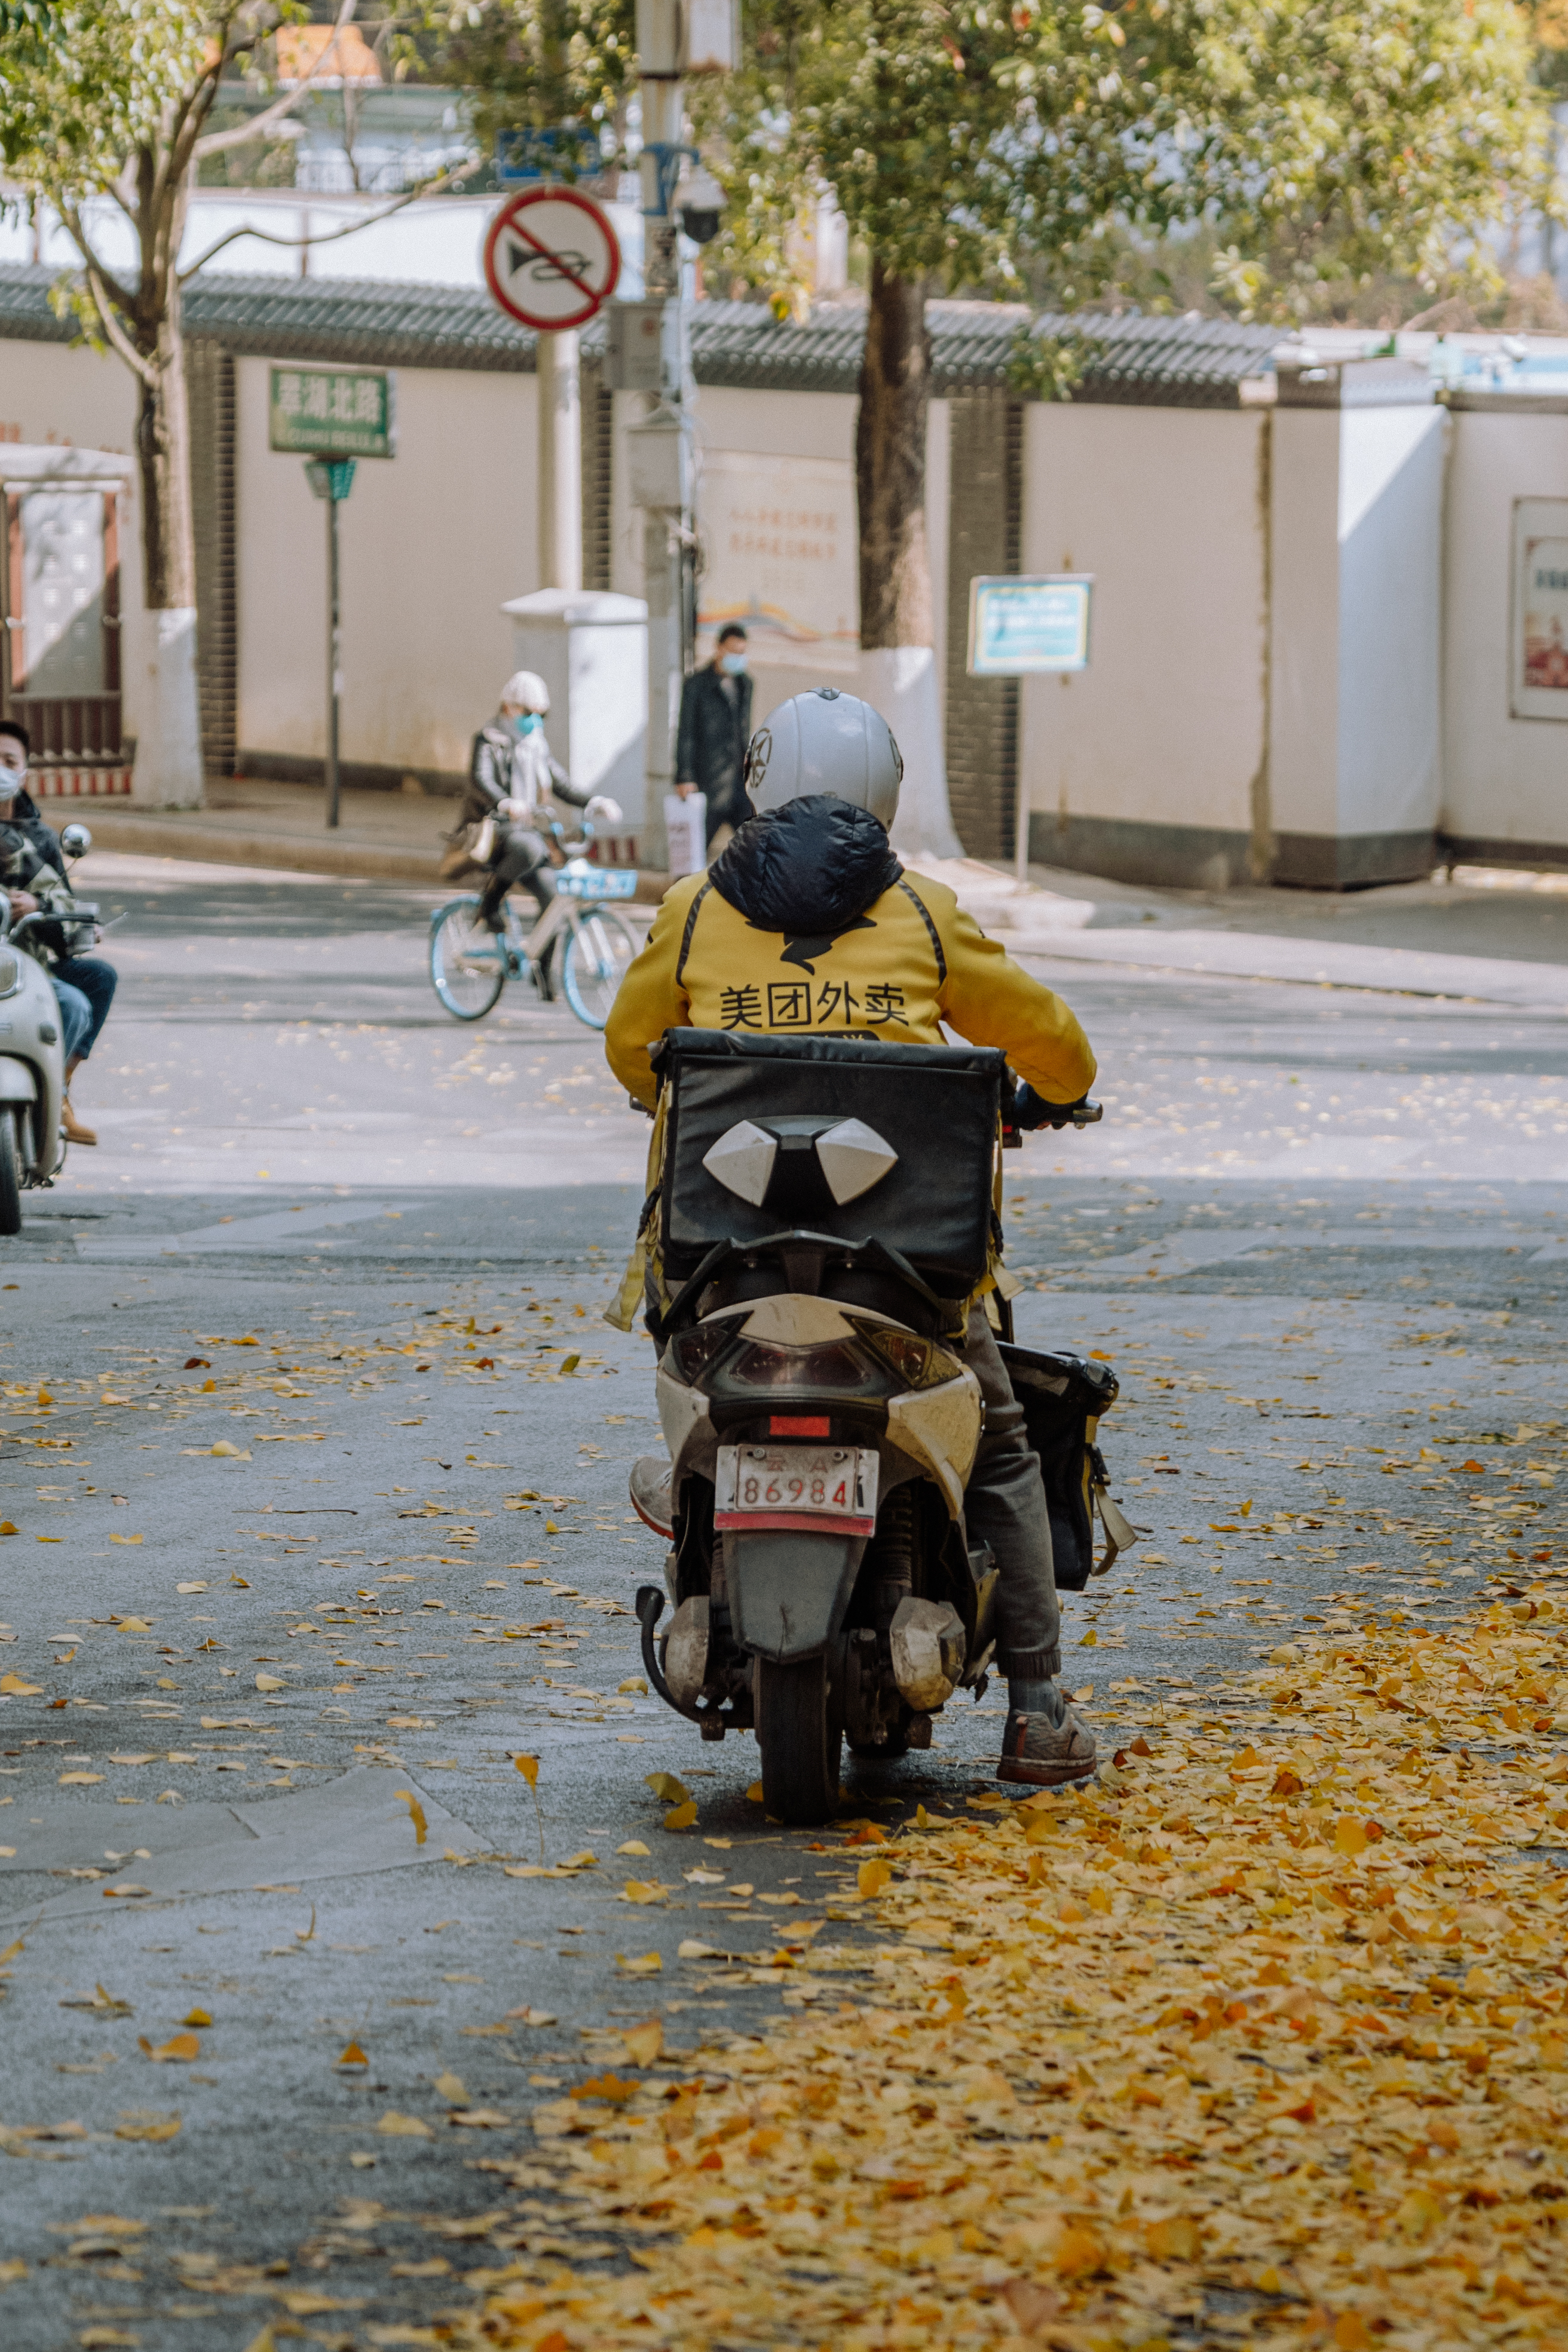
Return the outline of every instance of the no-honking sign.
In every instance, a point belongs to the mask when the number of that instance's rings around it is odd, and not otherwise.
[[[521,191],[500,208],[490,226],[484,249],[485,277],[498,306],[524,326],[545,332],[574,329],[588,321],[613,293],[620,273],[620,252],[614,227],[602,207],[574,189],[555,186]]]

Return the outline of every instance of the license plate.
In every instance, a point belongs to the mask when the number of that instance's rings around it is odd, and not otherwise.
[[[873,1448],[788,1445],[784,1446],[721,1446],[718,1451],[714,1526],[721,1530],[830,1528],[836,1532],[870,1536],[875,1530],[879,1458]]]
[[[630,900],[635,898],[638,876],[635,868],[584,867],[579,871],[568,866],[556,875],[556,887],[559,893],[580,900],[595,901]]]

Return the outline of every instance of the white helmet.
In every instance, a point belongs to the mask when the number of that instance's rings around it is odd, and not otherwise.
[[[819,688],[798,694],[774,709],[752,739],[747,759],[746,789],[759,814],[809,794],[829,793],[867,810],[889,829],[896,817],[904,763],[888,723],[869,703],[829,688]]]
[[[535,673],[521,669],[510,677],[501,690],[500,701],[501,707],[510,706],[525,712],[542,715],[548,713],[550,707],[549,691],[542,678]]]

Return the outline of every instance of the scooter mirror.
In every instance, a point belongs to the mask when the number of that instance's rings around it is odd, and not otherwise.
[[[79,859],[86,855],[91,847],[91,834],[84,824],[74,822],[66,825],[62,830],[60,837],[62,851],[70,859]]]

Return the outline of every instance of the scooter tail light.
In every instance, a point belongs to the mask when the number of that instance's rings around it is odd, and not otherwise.
[[[959,1368],[948,1351],[921,1337],[893,1328],[858,1325],[861,1335],[912,1391],[937,1386],[952,1378]]]
[[[738,1321],[732,1317],[722,1320],[707,1322],[678,1335],[671,1342],[669,1351],[679,1377],[689,1384],[695,1383],[716,1361],[734,1339]]]
[[[773,1414],[769,1422],[769,1436],[774,1437],[828,1439],[831,1434],[831,1423],[827,1416]]]

